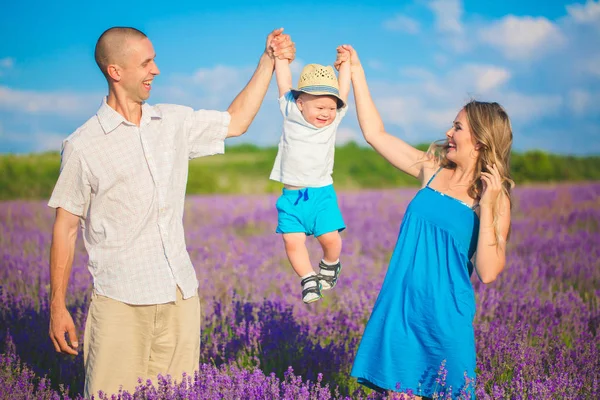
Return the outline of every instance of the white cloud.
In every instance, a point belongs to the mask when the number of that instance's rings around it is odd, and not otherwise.
[[[520,129],[539,126],[562,111],[565,104],[563,96],[552,93],[530,93],[513,91],[508,85],[513,78],[514,71],[503,66],[483,63],[471,63],[461,65],[442,73],[429,69],[413,67],[400,69],[400,79],[396,82],[380,80],[373,80],[369,82],[372,95],[388,132],[395,134],[413,144],[427,142],[441,138],[462,106],[473,98],[482,101],[497,101],[506,108],[516,129]]]
[[[190,75],[174,75],[164,78],[164,83],[156,84],[153,89],[154,93],[150,99],[153,104],[160,103],[168,103],[183,104],[195,108],[224,110],[229,106],[235,97],[246,85],[250,79],[254,70],[252,66],[235,67],[224,65],[217,65],[211,68],[200,68]]]
[[[102,96],[101,94],[83,93],[51,92],[41,92],[25,90],[12,89],[5,86],[0,86],[0,110],[14,111],[32,114],[52,114],[64,116],[80,116],[91,113],[99,106]]]
[[[434,55],[434,60],[436,64],[437,65],[441,67],[446,66],[448,63],[448,56],[444,54],[438,53]]]
[[[0,68],[4,68],[8,69],[13,67],[14,65],[14,59],[10,57],[0,58]]]
[[[600,24],[600,1],[594,2],[593,0],[589,0],[584,4],[577,4],[567,5],[566,7],[568,14],[576,23],[587,24]]]
[[[415,144],[438,139],[442,136],[446,129],[454,118],[460,106],[455,105],[452,101],[444,101],[437,104],[430,104],[428,95],[422,96],[379,96],[375,91],[374,98],[379,112],[388,132],[393,133],[398,132],[397,128],[401,128],[398,136],[410,143]]]
[[[367,61],[367,66],[372,69],[378,71],[384,70],[385,69],[385,65],[380,61],[378,60],[372,59]]]
[[[215,91],[214,87],[210,85],[206,86],[202,84],[190,85],[191,77],[187,76],[177,78],[169,81],[168,90],[156,92],[154,104],[158,98],[163,102],[187,105],[193,108],[198,109],[225,110],[248,82],[254,70],[254,67],[238,67],[225,66],[230,71],[237,70],[238,72],[232,75],[232,79],[236,79],[236,82],[232,82],[225,89]],[[244,142],[262,145],[275,146],[278,142],[281,131],[282,119],[278,103],[278,91],[276,81],[273,77],[258,113],[246,133],[240,139],[236,139],[231,144]],[[293,85],[297,83],[300,72],[304,65],[301,60],[296,59],[290,66],[293,72]]]
[[[408,67],[400,69],[400,73],[401,75],[410,79],[425,80],[431,80],[435,78],[435,75],[427,69],[419,67]]]
[[[435,24],[437,30],[443,33],[448,33],[459,34],[463,32],[463,27],[461,22],[461,18],[463,13],[462,0],[432,0],[427,5],[434,14],[435,16]]]
[[[446,101],[450,98],[454,97],[456,92],[449,90],[450,88],[438,79],[431,80],[425,81],[421,84],[420,88],[423,92],[423,93],[436,99]]]
[[[305,64],[303,60],[296,58],[290,65],[290,69],[292,73],[292,77],[296,79],[297,80]]]
[[[456,116],[461,107],[470,100],[466,95],[467,91],[451,86],[447,90],[443,97],[431,95],[421,90],[417,96],[399,96],[381,95],[378,89],[372,90],[373,95],[379,111],[388,132],[395,134],[410,143],[414,144],[428,142],[442,138],[444,134]],[[530,132],[531,128],[537,129],[543,120],[551,118],[559,112],[564,104],[563,98],[558,95],[528,94],[509,91],[500,91],[484,96],[477,96],[476,99],[482,101],[498,101],[507,111],[516,130]],[[386,86],[385,82],[380,82],[376,85],[380,88]],[[398,93],[405,93],[409,90],[403,91],[396,87]],[[548,148],[546,145],[539,148]],[[388,81],[387,85],[392,86]]]
[[[431,0],[425,4],[434,15],[434,19],[435,29],[438,34],[440,42],[443,48],[450,48],[459,53],[466,53],[472,45],[472,41],[466,35],[467,28],[462,21],[463,13],[463,9],[462,0]]]
[[[570,91],[568,98],[568,104],[571,110],[576,114],[581,115],[585,113],[591,101],[591,97],[590,93],[584,90],[575,89]]]
[[[546,95],[534,94],[528,94],[516,92],[508,92],[506,93],[501,93],[497,95],[497,101],[504,106],[511,120],[518,121],[522,123],[538,122],[542,119],[556,114],[564,104],[563,97],[559,95],[551,94]]]
[[[586,59],[582,61],[579,65],[582,72],[593,75],[600,78],[600,54],[599,54]]]
[[[38,152],[49,151],[61,151],[62,143],[66,137],[64,133],[46,132],[37,132],[34,137],[35,145],[34,151]]]
[[[600,92],[593,92],[588,90],[578,89],[572,89],[567,96],[568,107],[574,114],[581,117],[582,116],[596,115],[600,114]]]
[[[183,76],[176,77],[170,84],[176,86],[168,89],[168,93],[175,94],[182,92],[176,99],[190,97],[188,96],[183,96],[182,93],[189,93],[189,82],[197,86],[193,90],[213,107],[226,103],[228,105],[245,86],[251,78],[255,68],[251,66],[236,67],[224,65],[216,65],[215,67],[198,69],[191,77],[187,76]],[[296,59],[290,64],[290,68],[292,75],[293,85],[297,84],[298,79],[305,64],[302,59]],[[275,75],[273,75],[273,82],[275,82]]]
[[[0,133],[0,153],[20,153],[22,148],[27,148],[26,152],[38,152],[55,151],[59,152],[61,149],[63,140],[65,139],[67,135],[63,133],[50,132],[46,131],[35,131],[30,133],[14,132],[9,132],[3,129]]]
[[[388,131],[414,144],[432,141],[441,138],[459,110],[475,92],[477,100],[496,101],[506,107],[516,129],[527,130],[554,116],[565,106],[566,101],[562,96],[554,94],[527,93],[511,91],[507,86],[515,72],[499,65],[471,63],[462,65],[443,73],[419,67],[410,67],[400,70],[401,79],[393,81],[370,79],[369,82],[372,95]],[[248,135],[269,144],[275,143],[280,131],[280,116],[273,101],[267,100],[277,95],[269,93]],[[338,132],[338,144],[353,140],[362,143],[361,134],[354,115],[349,112]],[[271,85],[270,92],[274,90],[275,85]],[[548,149],[547,145],[539,147]]]
[[[484,94],[500,87],[510,79],[511,74],[507,69],[491,65],[485,65],[471,64],[463,67],[459,73],[470,78],[471,81],[474,82],[474,88],[477,93]]]
[[[439,132],[437,139],[451,126],[455,118],[459,111],[459,109],[454,107],[440,108],[424,109],[422,115],[423,119],[427,120],[429,124],[435,128],[437,132]]]
[[[418,91],[430,96],[439,100],[452,98],[456,98],[456,93],[473,93],[477,95],[481,95],[496,91],[501,88],[508,82],[511,77],[511,72],[506,68],[494,65],[484,64],[465,64],[442,75],[437,75],[429,70],[423,68],[413,67],[403,68],[400,72],[401,76],[408,78],[413,84],[418,85]]]
[[[374,99],[384,122],[393,124],[407,129],[416,122],[418,111],[423,109],[420,101],[417,97],[399,96],[378,96],[374,95]]]
[[[0,58],[0,77],[3,76],[6,71],[13,68],[15,62],[13,58],[9,57],[4,57],[6,58]]]
[[[399,14],[394,17],[383,22],[383,27],[390,31],[396,31],[403,32],[414,35],[420,33],[420,25],[418,21],[405,15]]]
[[[491,45],[502,51],[505,57],[511,59],[528,59],[535,58],[543,53],[561,46],[567,41],[559,28],[559,27],[544,17],[518,17],[509,15],[495,22],[489,26],[480,29],[479,34],[481,42]]]
[[[451,124],[462,104],[461,99],[447,99],[440,101],[435,97],[423,92],[415,96],[387,95],[381,95],[380,91],[386,86],[394,86],[390,83],[379,82],[372,92],[379,112],[388,132],[396,135],[411,144],[416,144],[433,141],[442,138],[446,130]],[[394,87],[395,91],[402,92],[403,85]]]
[[[200,85],[205,90],[212,93],[218,93],[234,89],[241,90],[244,80],[249,80],[252,73],[251,68],[238,68],[221,65],[218,65],[213,68],[202,68],[197,70],[192,77],[192,81],[196,84]]]

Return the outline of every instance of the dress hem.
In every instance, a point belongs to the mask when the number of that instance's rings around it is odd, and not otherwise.
[[[409,390],[412,390],[413,394],[417,396],[426,397],[432,397],[434,393],[427,393],[426,391],[415,389],[408,387],[403,387],[402,382],[399,382],[401,386],[399,390],[394,384],[394,388],[390,388],[388,384],[376,378],[371,377],[367,374],[363,374],[359,375],[350,375],[357,379],[358,383],[371,389],[378,391],[384,390],[385,391],[391,391],[399,393],[405,393]]]

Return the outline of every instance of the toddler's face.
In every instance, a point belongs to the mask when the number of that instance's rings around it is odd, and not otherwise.
[[[298,107],[306,121],[318,128],[321,128],[330,125],[336,119],[337,103],[335,96],[320,95],[318,96],[302,93],[296,101]]]

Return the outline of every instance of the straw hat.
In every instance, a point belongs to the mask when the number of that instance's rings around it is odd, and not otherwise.
[[[337,107],[341,109],[345,105],[344,101],[340,98],[338,80],[332,66],[324,66],[317,64],[309,64],[304,67],[300,76],[297,89],[292,89],[292,93],[296,99],[301,92],[313,95],[330,95],[337,98]]]

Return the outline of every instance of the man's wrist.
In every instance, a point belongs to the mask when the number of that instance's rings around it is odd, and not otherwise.
[[[51,294],[50,299],[50,309],[62,308],[66,308],[66,296],[63,295],[59,293],[54,293],[56,294]]]
[[[51,312],[56,311],[61,311],[67,308],[66,306],[66,302],[64,301],[52,301],[50,305],[50,310]]]
[[[272,66],[273,70],[275,67],[275,56],[270,54],[269,54],[267,50],[265,50],[261,56],[260,61],[259,59],[259,64],[264,64]]]

